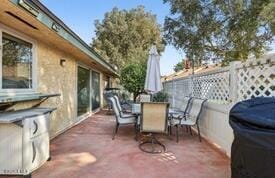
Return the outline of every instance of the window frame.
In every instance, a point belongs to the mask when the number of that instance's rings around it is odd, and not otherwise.
[[[91,67],[90,69],[87,65],[80,63],[79,62],[76,66],[77,70],[76,68],[76,92],[77,90],[76,95],[76,102],[77,114],[77,118],[81,118],[82,116],[85,117],[91,114],[92,110],[91,109],[92,105],[91,98],[91,86],[92,88],[91,83]],[[78,115],[78,108],[79,104],[78,99],[78,79],[79,81],[78,75],[79,67],[89,71],[89,91],[90,89],[89,94],[89,110],[85,113]]]
[[[25,35],[4,25],[0,23],[0,96],[7,95],[29,94],[35,93],[37,90],[37,45],[36,41]],[[31,75],[32,81],[32,88],[26,88],[22,89],[18,88],[10,89],[3,89],[2,86],[3,77],[2,64],[3,58],[2,60],[3,50],[3,46],[2,39],[3,33],[6,33],[17,38],[29,43],[32,44],[32,50],[31,48],[32,54],[32,77]]]

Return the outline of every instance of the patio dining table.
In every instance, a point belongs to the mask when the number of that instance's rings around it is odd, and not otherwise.
[[[174,114],[179,114],[180,112],[171,108],[168,108],[168,104],[166,102],[165,107],[169,111],[166,110],[165,114],[166,116],[162,115],[158,116],[158,112],[159,112],[155,107],[151,108],[150,108],[150,104],[152,106],[153,102],[146,102],[147,107],[144,112],[141,108],[141,104],[140,103],[136,103],[132,104],[132,114],[134,114],[138,117],[136,117],[137,127],[137,132],[146,133],[148,135],[140,142],[139,147],[142,151],[149,153],[158,153],[165,152],[166,149],[164,144],[163,144],[159,141],[157,139],[154,134],[155,133],[166,133],[168,132],[169,136],[171,132],[169,126],[170,120]],[[144,122],[143,125],[141,119],[141,115],[146,118],[147,118],[147,126],[145,123],[145,131],[144,128]],[[151,109],[153,115],[157,117],[155,121],[155,119],[150,116],[152,115],[147,113],[150,113],[150,109]],[[155,126],[151,123],[156,123],[157,126]],[[151,149],[148,149],[148,144],[152,147],[149,147]],[[159,109],[163,109],[165,108],[164,107],[160,107]],[[159,128],[159,124],[163,126],[160,126],[162,129]],[[156,149],[156,147],[160,148],[162,149]],[[161,124],[165,123],[165,126]],[[166,113],[169,116],[167,117]],[[163,128],[161,127],[164,126]]]
[[[132,114],[139,115],[141,114],[141,104],[139,103],[133,103],[132,106]],[[169,116],[168,118],[170,118],[172,116],[176,115],[183,114],[183,112],[179,110],[171,108],[169,108],[168,114],[169,112]]]

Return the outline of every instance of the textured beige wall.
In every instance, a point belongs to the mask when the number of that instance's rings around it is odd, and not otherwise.
[[[37,92],[46,93],[60,93],[62,96],[50,98],[40,106],[51,107],[57,107],[57,110],[52,113],[50,129],[51,129],[51,137],[55,136],[78,121],[76,113],[76,91],[77,93],[76,84],[76,71],[77,63],[75,59],[67,53],[58,50],[46,44],[37,41]],[[14,109],[21,109],[30,107],[38,102],[25,102],[15,105]],[[59,62],[61,58],[66,59],[66,63],[64,67],[60,66]]]
[[[23,24],[11,18],[4,13],[5,7],[0,6],[0,28],[4,28],[12,33],[22,36],[35,42],[37,61],[36,73],[37,79],[37,90],[34,92],[49,93],[60,93],[61,97],[56,97],[50,98],[40,106],[57,107],[57,110],[52,113],[51,120],[51,137],[55,136],[78,122],[77,115],[77,67],[78,61],[80,61],[91,68],[96,68],[96,72],[100,72],[101,99],[101,103],[103,103],[103,98],[102,91],[104,88],[104,84],[103,79],[105,75],[101,72],[110,73],[106,69],[94,61],[91,61],[89,56],[83,53],[66,41],[56,35],[53,31],[42,25],[34,19],[27,17],[23,19],[30,19],[27,21],[38,27],[38,30],[30,30]],[[25,102],[18,104],[11,108],[8,109],[13,109],[17,110],[31,107],[38,102],[36,101],[31,102]],[[60,66],[60,59],[66,59],[66,63],[64,67]],[[24,13],[20,13],[20,17],[24,15]],[[29,16],[28,12],[25,16]],[[6,7],[8,4],[4,4]]]
[[[50,98],[40,106],[51,107],[55,107],[58,109],[52,113],[51,118],[50,132],[52,137],[57,135],[73,125],[79,121],[77,117],[77,69],[78,61],[69,53],[63,52],[51,46],[41,42],[37,42],[37,92],[46,93],[51,93],[49,94],[58,93],[62,96]],[[106,79],[106,75],[97,70],[95,71],[100,72],[100,85],[101,95],[100,93],[101,101],[101,107],[105,106],[104,105],[103,91],[105,87],[104,83]],[[32,106],[38,102],[26,102],[19,104],[10,109],[21,109],[28,108]],[[64,68],[60,64],[60,59],[65,59],[66,61]]]
[[[77,64],[75,59],[67,53],[62,52],[42,43],[39,43],[37,51],[38,61],[37,66],[38,78],[38,82],[37,84],[38,88],[38,92],[47,93],[60,93],[62,96],[48,99],[49,100],[42,105],[48,106],[52,106],[57,107],[57,110],[53,113],[50,127],[51,129],[51,135],[55,135],[68,127],[77,121],[76,110],[76,95],[77,91],[76,84],[76,72]],[[66,59],[66,63],[63,68],[60,64],[60,59]]]
[[[94,70],[100,73],[101,105],[102,108],[104,100],[103,97],[102,92],[105,87],[104,84],[105,74],[101,71],[100,67],[88,58],[76,57],[75,53],[72,53],[72,51],[60,48],[62,46],[57,46],[44,42],[44,39],[38,40],[41,38],[33,38],[26,35],[25,36],[31,39],[37,44],[34,46],[36,49],[36,53],[34,53],[36,63],[34,75],[37,79],[36,87],[37,85],[36,92],[49,94],[53,94],[58,93],[62,96],[50,98],[40,106],[51,107],[55,107],[58,109],[52,113],[51,118],[50,131],[51,137],[54,137],[68,128],[69,128],[79,121],[78,119],[83,119],[85,117],[77,118],[77,68],[78,62],[85,65],[91,69],[98,68]],[[18,103],[9,110],[15,109],[16,110],[22,109],[29,108],[39,102],[37,101],[33,101],[31,102],[26,102]],[[65,59],[66,61],[65,66],[60,66],[60,59]],[[24,36],[24,35],[19,32],[15,31],[11,28],[9,29],[20,36]],[[22,73],[21,69],[15,67],[12,71],[16,70],[20,73]]]

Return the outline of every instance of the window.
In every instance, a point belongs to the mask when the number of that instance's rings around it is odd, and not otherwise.
[[[34,85],[33,71],[34,65],[34,44],[28,40],[22,38],[18,35],[13,35],[14,33],[7,30],[3,30],[0,25],[0,29],[1,35],[0,33],[1,41],[0,39],[1,48],[1,52],[0,56],[1,64],[2,71],[0,75],[0,85],[1,93],[7,93],[5,92],[12,93],[9,91],[20,92],[28,92],[32,91],[33,93]]]
[[[77,100],[78,104],[77,111],[78,116],[80,116],[89,112],[90,110],[90,74],[90,70],[82,67],[78,66],[77,81]]]

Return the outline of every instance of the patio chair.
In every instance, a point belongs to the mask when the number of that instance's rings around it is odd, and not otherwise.
[[[167,133],[167,125],[168,115],[169,103],[144,102],[146,103],[141,103],[140,130],[141,133],[145,133],[149,134],[147,135],[149,139],[144,141],[140,143],[139,148],[143,151],[149,153],[160,153],[166,149],[164,145],[158,141],[154,135],[156,133]],[[155,147],[160,145],[161,149],[156,151]],[[146,149],[146,145],[148,145],[150,149],[150,150]]]
[[[192,99],[194,98],[191,97],[184,97],[182,101],[182,103],[180,107],[181,108],[170,108],[170,109],[172,112],[171,116],[176,117],[181,117],[185,115],[185,114],[189,112],[190,108],[190,104]]]
[[[123,110],[119,99],[117,95],[112,96],[114,97],[118,107],[119,112],[122,112],[123,114]]]
[[[171,124],[171,126],[176,126],[176,131],[177,143],[179,139],[179,126],[187,126],[190,128],[193,126],[197,125],[197,129],[199,138],[200,143],[201,142],[201,138],[199,126],[198,122],[200,117],[203,106],[206,101],[206,100],[203,99],[193,98],[190,103],[190,108],[189,112],[184,115],[184,117],[173,117],[170,122]],[[192,134],[191,128],[190,130],[191,134]]]
[[[187,97],[187,96],[183,98],[182,103],[180,107],[181,108],[170,108],[169,111],[170,114],[169,115],[170,120],[169,120],[168,127],[169,133],[171,136],[172,132],[170,121],[172,119],[174,118],[179,119],[185,119],[185,115],[189,112],[191,104],[191,100],[194,98],[190,97]],[[188,128],[191,128],[187,126],[186,127],[188,132]]]
[[[113,136],[112,139],[114,140],[116,132],[117,133],[119,126],[124,125],[126,125],[135,124],[135,128],[136,130],[136,115],[129,114],[125,114],[119,110],[119,105],[118,105],[116,100],[115,97],[110,97],[108,98],[112,106],[113,110],[115,114],[116,120],[116,124],[115,128],[113,132]]]
[[[135,117],[139,117],[138,116],[137,114],[133,114],[132,111],[132,105],[130,110],[124,110],[117,95],[112,96],[114,97],[118,107],[118,109],[121,114],[122,115],[127,116],[131,116],[131,115]],[[137,125],[138,123],[137,127],[139,125],[139,122],[136,122]],[[135,128],[137,129],[139,128]]]
[[[132,107],[133,102],[128,100],[129,101],[124,100],[126,101],[121,101],[118,96],[119,95],[114,95],[115,98],[118,104],[119,108],[121,112],[131,113]]]

